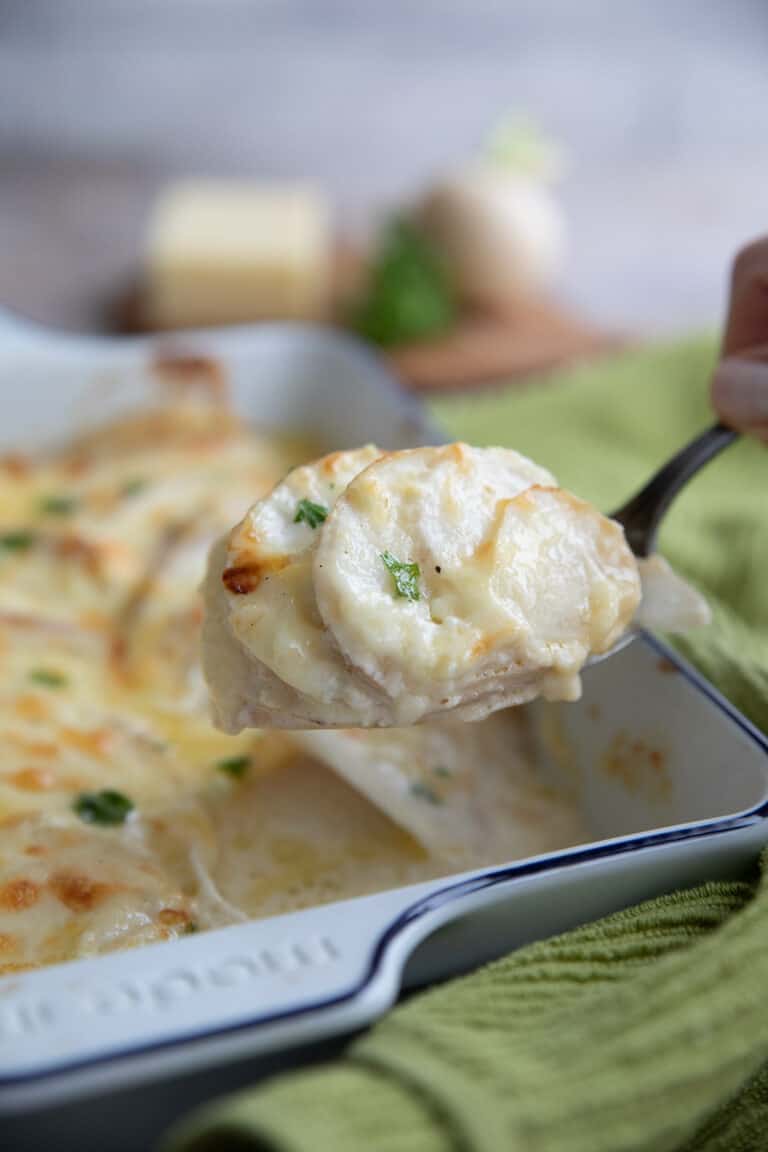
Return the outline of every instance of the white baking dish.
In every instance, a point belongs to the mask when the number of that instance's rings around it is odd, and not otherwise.
[[[594,843],[573,850],[182,939],[175,942],[0,979],[0,1114],[20,1116],[53,1104],[207,1068],[351,1031],[370,1022],[392,1005],[402,987],[448,975],[516,946],[675,886],[742,871],[768,837],[768,742],[696,674],[658,642],[647,637],[586,675],[583,702],[533,712],[545,769],[580,790]],[[241,409],[261,424],[307,426],[331,447],[376,440],[385,446],[408,445],[431,437],[417,404],[402,395],[377,361],[356,344],[334,335],[296,327],[266,327],[180,336],[173,346],[215,354],[226,364]],[[144,367],[158,345],[138,340],[89,340],[46,332],[0,317],[0,445],[63,434],[74,419],[124,403],[127,390],[108,387],[119,379],[140,392]],[[606,757],[620,740],[627,772],[606,772]],[[91,386],[89,405],[80,404],[84,385]]]

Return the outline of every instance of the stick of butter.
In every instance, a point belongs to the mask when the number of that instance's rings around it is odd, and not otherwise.
[[[144,316],[150,326],[162,328],[246,322],[261,319],[318,319],[327,308],[330,256],[328,211],[322,196],[310,187],[224,181],[190,181],[171,185],[157,201],[148,230]]]

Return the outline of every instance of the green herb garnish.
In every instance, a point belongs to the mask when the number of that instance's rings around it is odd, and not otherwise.
[[[104,790],[97,792],[85,792],[78,795],[73,804],[73,808],[77,815],[86,823],[105,825],[120,825],[124,823],[127,816],[134,808],[132,801],[121,792],[113,790]]]
[[[324,506],[303,498],[298,502],[297,509],[294,519],[294,523],[305,522],[314,530],[325,521],[328,515],[328,509]]]
[[[144,490],[147,485],[147,480],[138,477],[127,480],[121,490],[121,494],[125,497],[132,497]]]
[[[241,778],[246,772],[250,765],[250,757],[246,756],[237,756],[223,759],[216,763],[216,768],[220,771],[235,778]]]
[[[183,935],[189,935],[197,933],[199,931],[199,927],[196,921],[189,921],[185,926],[183,930]]]
[[[433,789],[419,781],[415,781],[410,786],[410,794],[424,800],[434,805],[440,805],[443,801]]]
[[[421,598],[418,583],[420,576],[420,569],[418,563],[404,563],[399,561],[387,551],[380,555],[382,561],[392,576],[396,595],[413,601],[417,601]]]
[[[453,773],[450,769],[443,765],[437,765],[434,769],[434,774],[439,777],[444,778],[448,778],[452,777]]]
[[[76,511],[78,504],[77,500],[73,497],[52,495],[42,499],[40,505],[40,510],[43,515],[61,517],[65,517],[71,515]]]
[[[384,232],[372,271],[367,296],[352,319],[353,327],[365,338],[378,345],[390,346],[426,338],[447,330],[453,325],[455,312],[454,297],[447,270],[440,255],[421,232],[409,220],[395,219]]]
[[[0,550],[13,551],[19,552],[28,550],[35,544],[35,538],[32,533],[25,531],[8,531],[10,532],[0,533]]]
[[[38,668],[32,670],[29,674],[29,679],[36,684],[49,688],[58,689],[65,687],[67,684],[67,678],[63,674],[52,669],[42,668]]]

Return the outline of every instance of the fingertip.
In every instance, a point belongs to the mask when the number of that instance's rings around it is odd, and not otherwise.
[[[713,406],[722,420],[729,425],[764,437],[768,419],[768,364],[734,357],[729,357],[721,361],[713,376],[711,394]]]

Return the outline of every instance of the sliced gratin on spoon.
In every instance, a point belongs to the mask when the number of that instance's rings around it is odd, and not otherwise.
[[[390,453],[369,446],[328,456],[290,472],[212,552],[205,589],[206,617],[203,634],[203,662],[217,724],[229,733],[252,727],[333,728],[406,726],[441,716],[475,721],[498,709],[543,697],[552,700],[576,700],[580,694],[580,671],[588,660],[609,652],[636,626],[686,629],[707,619],[706,604],[658,557],[637,562],[620,524],[560,487],[553,475],[518,453],[502,448],[478,449],[459,443]]]

